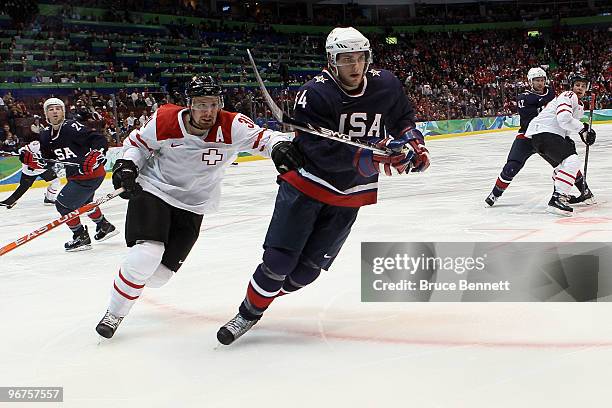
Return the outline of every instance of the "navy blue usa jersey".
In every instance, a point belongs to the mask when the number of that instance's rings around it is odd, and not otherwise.
[[[540,112],[544,107],[546,105],[555,98],[555,90],[551,87],[547,87],[544,93],[540,94],[537,93],[532,90],[528,90],[520,94],[517,98],[518,111],[520,118],[520,126],[519,133],[523,135],[526,131],[529,124]]]
[[[102,150],[106,151],[108,147],[108,143],[104,136],[92,130],[88,127],[74,120],[65,120],[57,132],[50,125],[42,130],[40,135],[41,151],[43,157],[78,164],[82,164],[86,155],[92,150]],[[105,175],[104,165],[99,167],[92,173],[87,175],[80,174],[77,166],[65,166],[67,179],[88,179],[100,177]]]
[[[407,130],[415,127],[415,113],[412,105],[403,91],[402,85],[395,75],[388,71],[371,69],[366,74],[363,86],[356,94],[349,94],[338,85],[332,75],[326,70],[302,86],[298,91],[295,102],[295,118],[304,122],[334,130],[365,141],[378,137],[399,136]],[[286,173],[280,177],[311,198],[331,205],[355,207],[376,203],[377,198],[378,175],[364,177],[358,172],[355,164],[359,148],[304,132],[298,132],[295,142],[305,157],[305,164],[302,169]]]

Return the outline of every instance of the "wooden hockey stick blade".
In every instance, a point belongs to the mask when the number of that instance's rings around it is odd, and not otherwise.
[[[30,241],[66,222],[92,210],[102,204],[116,197],[120,194],[124,192],[124,188],[120,188],[104,196],[93,202],[86,204],[79,208],[67,214],[62,216],[20,238],[0,248],[0,256],[1,256]]]
[[[382,149],[370,143],[353,140],[351,137],[345,134],[321,127],[315,126],[311,124],[299,121],[286,114],[274,101],[265,86],[256,65],[249,48],[247,53],[257,81],[260,89],[272,114],[276,120],[282,123],[290,125],[299,130],[322,137],[370,150],[382,155],[390,155],[394,152],[389,149]]]

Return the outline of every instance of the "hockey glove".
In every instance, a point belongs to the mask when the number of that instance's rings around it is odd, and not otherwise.
[[[391,169],[395,168],[398,174],[403,174],[411,166],[415,156],[414,152],[404,144],[387,136],[375,143],[376,147],[383,149],[390,148],[396,152],[389,155],[384,155],[376,153],[372,151],[361,148],[357,150],[354,162],[355,166],[360,174],[365,177],[370,177],[381,172],[380,166],[383,165],[384,173],[388,176],[392,175]]]
[[[80,172],[85,175],[93,173],[98,167],[106,162],[106,159],[102,151],[96,150],[91,150],[85,157],[84,161],[81,165]]]
[[[287,141],[283,141],[275,144],[272,150],[271,157],[276,167],[277,170],[281,175],[291,170],[294,170],[304,166],[304,157],[298,148],[294,143]]]
[[[20,153],[19,160],[28,167],[33,170],[40,170],[46,168],[47,163],[46,162],[39,153],[33,153],[26,149],[23,149]]]
[[[119,195],[121,198],[128,199],[142,191],[142,187],[135,181],[138,175],[138,169],[133,161],[124,159],[118,159],[115,163],[113,167],[112,181],[115,189],[123,187],[125,191]]]
[[[412,162],[412,172],[422,172],[426,170],[430,165],[430,158],[428,150],[424,144],[424,137],[421,132],[417,129],[411,129],[403,133],[403,136],[397,140],[405,140],[410,146],[414,150],[415,156]]]
[[[579,136],[580,134],[581,139],[585,144],[590,146],[594,144],[596,139],[596,132],[586,123],[583,124],[583,129],[579,131]]]

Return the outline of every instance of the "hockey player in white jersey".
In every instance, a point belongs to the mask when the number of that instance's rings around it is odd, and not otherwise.
[[[19,186],[7,199],[0,201],[0,205],[10,209],[15,206],[17,202],[33,184],[38,177],[50,183],[45,192],[43,201],[45,205],[55,205],[56,198],[61,187],[61,183],[54,169],[51,167],[39,165],[33,168],[22,163],[22,173],[20,179]],[[20,153],[24,151],[28,151],[39,158],[40,151],[40,142],[35,140],[20,149]],[[41,158],[40,162],[44,162]]]
[[[186,92],[188,108],[168,104],[160,107],[146,124],[126,138],[121,158],[114,164],[113,181],[115,188],[123,187],[126,191],[121,196],[129,199],[126,221],[126,240],[129,250],[115,277],[107,312],[95,329],[100,335],[107,338],[112,337],[121,321],[127,314],[145,287],[159,287],[165,284],[181,266],[198,238],[203,214],[215,209],[219,203],[221,181],[226,167],[232,163],[239,152],[247,151],[271,157],[280,173],[303,166],[303,157],[291,140],[293,135],[262,129],[249,118],[239,113],[224,111],[221,86],[211,76],[194,76],[188,86]]]
[[[571,90],[562,93],[550,102],[538,116],[531,121],[525,135],[532,139],[535,151],[550,163],[556,166],[553,172],[554,186],[554,192],[548,204],[548,210],[556,214],[568,216],[572,215],[573,209],[569,204],[581,202],[590,203],[595,201],[592,193],[587,186],[579,197],[570,197],[570,192],[581,166],[581,161],[576,152],[575,144],[569,135],[575,132],[579,134],[582,141],[589,146],[595,142],[596,132],[586,123],[582,123],[579,119],[584,116],[584,107],[581,101],[588,89],[589,83],[587,78],[579,74],[574,74],[569,77]]]

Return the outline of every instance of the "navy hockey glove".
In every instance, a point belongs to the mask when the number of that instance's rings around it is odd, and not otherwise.
[[[396,139],[388,137],[375,141],[376,147],[383,149],[388,148],[394,152],[389,155],[382,155],[369,150],[359,149],[355,157],[355,164],[360,174],[366,177],[368,177],[380,172],[380,165],[383,164],[384,173],[388,176],[392,175],[391,168],[395,168],[398,174],[404,174],[418,159],[410,144],[411,139],[404,137],[408,132],[403,137]]]
[[[138,169],[133,161],[124,159],[118,159],[115,163],[113,167],[112,181],[115,189],[123,187],[125,191],[119,195],[121,198],[128,199],[142,191],[142,187],[135,181],[138,175]]]
[[[33,170],[38,170],[46,168],[47,162],[41,157],[40,153],[33,153],[27,149],[23,149],[20,153],[19,160],[28,167]]]
[[[411,129],[403,133],[402,138],[396,139],[399,140],[406,141],[414,151],[415,155],[414,159],[412,161],[412,172],[424,172],[430,165],[430,158],[428,150],[424,144],[424,137],[418,129]]]
[[[271,157],[276,167],[277,170],[281,175],[291,170],[294,170],[304,166],[304,157],[298,148],[294,143],[287,141],[283,141],[275,144],[271,153]]]
[[[80,168],[80,172],[85,175],[93,173],[98,167],[106,162],[106,159],[102,151],[96,150],[91,150],[86,156]]]
[[[579,134],[582,140],[585,144],[590,146],[594,144],[596,139],[596,132],[586,123],[583,124],[583,129],[579,131]]]

